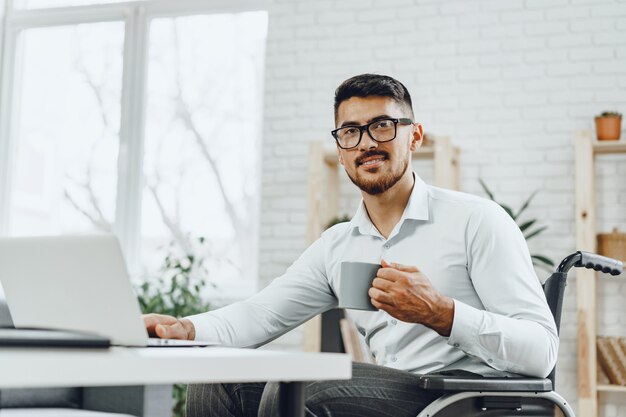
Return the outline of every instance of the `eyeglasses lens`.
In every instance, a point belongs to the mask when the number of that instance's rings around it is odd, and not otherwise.
[[[396,123],[392,120],[385,119],[373,122],[363,127],[351,126],[339,129],[336,133],[336,137],[341,147],[347,149],[352,148],[357,146],[361,139],[362,130],[366,128],[373,139],[378,142],[386,142],[394,139],[396,134]]]

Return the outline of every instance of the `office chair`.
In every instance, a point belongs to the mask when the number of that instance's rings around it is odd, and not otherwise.
[[[443,391],[445,394],[427,406],[417,417],[469,416],[470,412],[467,407],[477,408],[478,414],[470,415],[491,416],[545,415],[538,403],[547,401],[560,408],[565,417],[575,417],[574,412],[564,398],[554,391],[556,365],[547,378],[517,377],[499,377],[451,376],[439,374],[428,374],[421,377],[418,384],[421,389]],[[616,275],[622,274],[623,265],[620,261],[587,252],[579,251],[564,259],[553,274],[543,284],[544,292],[558,330],[560,326],[561,313],[568,270],[573,267],[582,267]],[[463,413],[459,414],[461,400],[464,404]],[[529,403],[526,409],[525,401]]]

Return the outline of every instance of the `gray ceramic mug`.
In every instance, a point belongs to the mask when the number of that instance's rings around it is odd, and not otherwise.
[[[378,269],[380,269],[382,265],[370,263],[345,261],[341,263],[338,292],[338,307],[341,308],[365,310],[378,310],[371,304],[368,292],[372,285],[372,281],[376,277]]]

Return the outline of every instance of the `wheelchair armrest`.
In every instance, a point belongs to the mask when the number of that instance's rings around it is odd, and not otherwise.
[[[422,375],[417,383],[419,387],[426,390],[461,391],[502,392],[549,392],[553,389],[551,380],[546,378],[510,377],[487,377],[434,375]]]

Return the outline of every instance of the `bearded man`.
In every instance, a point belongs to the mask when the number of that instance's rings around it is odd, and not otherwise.
[[[414,417],[438,395],[416,388],[420,374],[454,370],[463,373],[547,376],[557,362],[558,340],[556,327],[531,261],[527,245],[517,225],[497,204],[479,197],[426,185],[411,168],[411,155],[423,142],[423,128],[414,118],[410,94],[402,83],[386,75],[362,74],[344,81],[335,92],[335,129],[331,132],[336,144],[338,158],[352,182],[361,190],[362,201],[351,221],[332,226],[295,261],[284,274],[252,298],[209,312],[181,319],[159,315],[144,316],[148,332],[159,337],[203,340],[239,347],[261,346],[314,316],[336,306],[342,261],[372,262],[382,265],[368,292],[376,311],[358,311],[351,314],[375,361],[375,365],[354,363],[352,380],[315,382],[306,385],[306,415],[318,417],[369,416]],[[277,416],[278,385],[274,383],[191,385],[188,392],[188,416]]]

